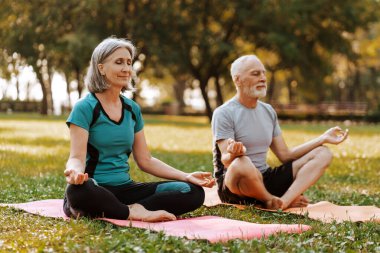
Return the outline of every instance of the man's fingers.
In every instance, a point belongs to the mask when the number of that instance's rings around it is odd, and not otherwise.
[[[71,174],[72,170],[70,169],[66,170],[65,169],[64,174],[65,176],[69,176]]]
[[[348,135],[348,129],[345,129],[347,130],[343,133],[342,137],[342,141],[345,141],[343,140],[347,139]]]
[[[235,141],[231,138],[230,137],[227,141],[227,145],[232,145]]]
[[[241,154],[242,144],[240,142],[238,143],[236,143],[236,151],[235,152],[239,154],[240,152]]]

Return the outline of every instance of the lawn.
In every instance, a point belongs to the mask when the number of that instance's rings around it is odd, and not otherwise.
[[[263,239],[246,241],[234,240],[224,243],[211,244],[206,241],[169,237],[163,234],[135,228],[117,227],[102,221],[83,219],[66,221],[32,215],[9,208],[0,207],[0,252],[197,252],[380,252],[380,224],[372,222],[360,223],[345,222],[340,224],[326,224],[303,217],[290,214],[264,212],[250,207],[242,211],[232,207],[220,206],[211,208],[203,207],[184,216],[188,217],[214,215],[257,223],[282,223],[287,224],[298,223],[310,225],[313,229],[301,234],[280,234]],[[63,172],[69,152],[69,133],[63,118],[50,118],[0,115],[0,203],[15,203],[52,198],[62,198],[65,186]],[[335,156],[333,163],[319,182],[305,193],[314,202],[325,200],[342,205],[373,205],[380,206],[380,125],[358,125],[349,127],[351,135],[346,142],[338,146],[330,146]],[[191,117],[145,116],[145,131],[149,147],[154,156],[182,170],[190,172],[195,170],[212,171],[211,136],[210,126],[205,118]],[[289,146],[294,146],[319,135],[334,123],[316,124],[305,124],[283,123],[282,127],[285,138]],[[138,181],[149,181],[157,179],[139,171],[132,161],[132,177]],[[279,162],[271,154],[268,162],[274,166]]]

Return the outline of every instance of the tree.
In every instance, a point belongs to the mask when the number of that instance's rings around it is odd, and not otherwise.
[[[152,61],[158,62],[157,66],[169,69],[173,76],[187,75],[198,81],[205,102],[207,115],[211,119],[213,108],[209,97],[210,84],[213,80],[217,98],[216,105],[222,104],[223,100],[222,92],[219,80],[228,76],[228,66],[232,60],[243,54],[256,52],[262,50],[275,54],[277,59],[268,68],[274,78],[277,71],[286,70],[293,74],[293,78],[289,78],[289,82],[297,79],[297,94],[300,93],[305,101],[312,102],[324,100],[326,96],[325,89],[321,88],[326,78],[334,71],[331,61],[333,54],[342,54],[352,58],[358,57],[351,49],[351,42],[346,34],[354,33],[358,27],[366,28],[370,23],[377,20],[376,11],[378,4],[371,0],[361,1],[332,1],[323,0],[307,2],[301,0],[235,1],[178,1],[145,1],[142,8],[150,15],[144,17],[144,26],[137,30],[143,31],[142,37]],[[239,47],[250,43],[251,47]],[[289,94],[293,93],[290,89]]]
[[[238,37],[238,32],[241,26],[241,21],[238,17],[235,4],[229,1],[146,1],[144,9],[150,15],[145,21],[145,29],[142,35],[148,49],[148,56],[160,63],[156,64],[169,69],[173,76],[179,81],[185,75],[189,76],[193,79],[198,81],[200,86],[201,92],[205,102],[207,115],[211,119],[213,109],[209,99],[208,92],[210,80],[214,79],[219,90],[218,80],[228,61],[229,54],[233,49],[234,40]],[[219,97],[218,102],[223,102],[221,91],[217,92]]]
[[[41,114],[47,114],[51,113],[53,109],[51,85],[51,76],[53,72],[54,53],[55,41],[59,34],[63,32],[65,28],[59,25],[59,22],[52,22],[55,18],[59,17],[59,1],[50,2],[42,1],[37,1],[21,3],[12,1],[4,0],[1,7],[0,18],[4,21],[0,23],[0,35],[1,41],[0,47],[5,48],[12,53],[17,52],[25,60],[26,64],[32,66],[40,83],[43,95]]]
[[[279,62],[269,68],[278,70],[283,69],[291,70],[295,74],[294,78],[298,79],[298,90],[306,102],[324,101],[329,86],[325,86],[325,80],[334,70],[332,58],[335,54],[345,55],[352,60],[358,59],[358,55],[352,50],[352,42],[349,35],[355,33],[358,28],[367,29],[368,25],[378,20],[377,11],[379,7],[378,3],[370,0],[360,1],[351,0],[345,1],[333,1],[321,0],[315,1],[291,0],[284,1],[276,0],[268,0],[262,5],[260,10],[254,14],[255,18],[248,21],[243,37],[254,42],[257,48],[264,48],[278,55]],[[261,30],[256,27],[260,26]]]

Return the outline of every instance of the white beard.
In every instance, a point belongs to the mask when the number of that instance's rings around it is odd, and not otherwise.
[[[266,88],[264,89],[257,90],[255,86],[247,87],[248,86],[244,87],[243,88],[242,92],[246,95],[252,98],[262,98],[266,96],[267,89]]]

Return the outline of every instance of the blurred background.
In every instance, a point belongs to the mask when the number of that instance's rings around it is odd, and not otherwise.
[[[133,66],[137,74],[135,85],[137,92],[128,95],[139,103],[145,113],[183,115],[205,115],[210,119],[215,108],[233,96],[236,90],[230,78],[229,67],[233,60],[244,54],[257,54],[267,68],[268,93],[264,101],[272,103],[281,119],[318,119],[380,121],[380,2],[376,0],[241,0],[237,1],[211,0],[206,1],[184,0],[40,0],[26,1],[0,0],[0,112],[11,114],[19,112],[39,113],[43,115],[67,114],[74,103],[88,92],[83,82],[92,51],[99,42],[112,35],[132,40],[139,51]]]

